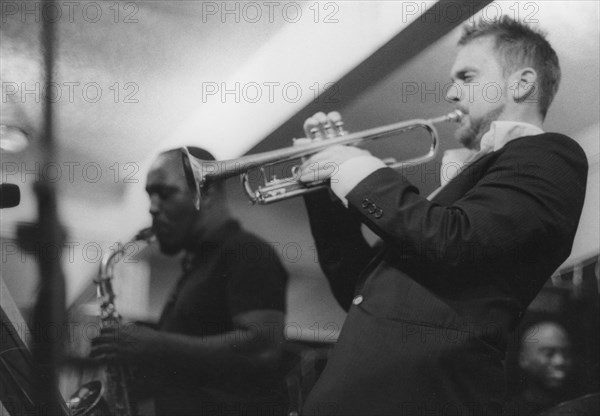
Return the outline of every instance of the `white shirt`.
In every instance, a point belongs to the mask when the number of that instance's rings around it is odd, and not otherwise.
[[[427,198],[431,199],[444,186],[461,172],[468,165],[488,153],[499,150],[509,142],[520,137],[542,134],[543,130],[536,126],[528,123],[508,121],[493,121],[490,130],[483,135],[480,144],[480,150],[460,149],[452,149],[445,152],[442,160],[441,177],[441,186]],[[347,196],[349,192],[368,176],[377,170],[386,167],[385,163],[370,154],[349,159],[340,164],[335,175],[335,180],[331,180],[331,189],[347,207]]]

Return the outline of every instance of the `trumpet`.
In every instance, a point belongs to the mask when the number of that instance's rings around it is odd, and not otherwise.
[[[310,143],[290,147],[222,161],[208,161],[199,159],[191,155],[187,147],[182,148],[182,158],[186,180],[192,194],[196,208],[199,209],[202,193],[213,183],[236,176],[240,176],[243,187],[251,203],[268,204],[308,193],[328,186],[326,180],[316,180],[312,182],[299,182],[299,166],[292,167],[292,177],[282,178],[273,177],[254,190],[250,184],[249,173],[252,169],[258,168],[264,171],[264,167],[306,157],[334,145],[356,145],[397,134],[421,128],[426,130],[429,134],[431,139],[431,145],[427,154],[414,158],[398,162],[394,159],[384,161],[387,166],[396,169],[411,164],[420,164],[428,162],[434,158],[438,149],[438,133],[433,124],[445,122],[459,122],[464,115],[459,109],[448,114],[430,119],[417,119],[399,122],[325,140],[304,139]],[[336,124],[338,131],[342,131],[341,125]]]

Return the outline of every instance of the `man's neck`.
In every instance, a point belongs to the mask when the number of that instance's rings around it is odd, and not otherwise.
[[[543,123],[543,117],[536,108],[526,107],[519,107],[511,109],[510,107],[507,107],[503,113],[499,116],[497,121],[502,121],[522,123],[527,123],[542,129]]]
[[[226,208],[218,213],[206,213],[196,225],[193,231],[190,235],[190,237],[185,246],[185,251],[190,252],[194,251],[197,248],[198,244],[204,241],[228,221],[233,219]]]
[[[562,394],[559,390],[549,390],[542,387],[534,383],[528,383],[523,393],[523,397],[528,401],[542,405],[548,406],[561,400]]]

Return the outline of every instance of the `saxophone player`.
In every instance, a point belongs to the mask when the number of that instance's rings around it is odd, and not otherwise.
[[[134,366],[134,388],[140,396],[145,393],[154,398],[156,414],[166,416],[240,414],[272,415],[284,413],[286,393],[277,376],[282,354],[283,330],[287,273],[272,248],[257,237],[245,231],[229,212],[223,183],[216,184],[202,196],[200,210],[196,209],[185,179],[179,148],[160,154],[151,167],[147,177],[146,190],[149,196],[153,230],[163,253],[173,255],[184,252],[181,275],[163,310],[156,329],[139,325],[128,325],[113,329],[105,329],[92,343],[91,357],[102,362],[123,362]],[[203,149],[189,148],[192,154],[206,160],[214,160],[213,156]]]

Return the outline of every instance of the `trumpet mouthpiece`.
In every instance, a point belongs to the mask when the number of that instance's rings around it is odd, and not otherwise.
[[[460,122],[463,117],[464,117],[464,113],[461,110],[457,109],[447,114],[446,115],[435,118],[429,120],[430,123],[434,124],[446,122]]]
[[[465,115],[461,110],[458,109],[448,114],[448,117],[449,121],[458,122],[460,122]]]

